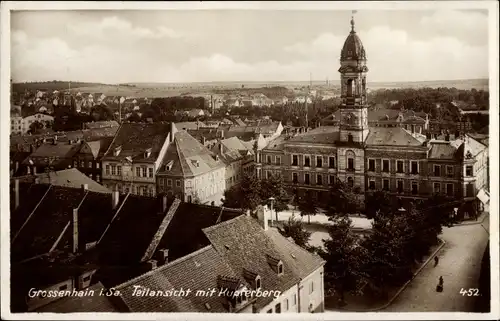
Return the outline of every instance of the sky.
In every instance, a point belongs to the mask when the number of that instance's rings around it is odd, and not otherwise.
[[[39,81],[66,80],[104,83],[246,81],[308,81],[311,75],[313,80],[338,80],[340,76],[338,72],[340,51],[350,30],[351,11],[327,10],[317,11],[247,10],[77,11],[18,11],[11,14],[11,71],[13,81]],[[368,61],[368,82],[446,80],[488,78],[488,14],[486,10],[390,11],[365,10],[354,13],[356,31],[363,42]]]

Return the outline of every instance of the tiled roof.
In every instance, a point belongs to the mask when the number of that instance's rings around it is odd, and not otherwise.
[[[289,139],[288,142],[295,143],[295,142],[302,143],[328,144],[333,144],[340,139],[340,135],[338,127],[332,126],[322,126],[297,135]]]
[[[225,147],[230,150],[235,150],[239,151],[244,150],[249,150],[247,145],[244,144],[239,138],[235,137],[230,137],[232,138],[229,138],[221,140],[221,142],[224,146]],[[252,150],[253,150],[253,148],[249,149]]]
[[[220,132],[222,131],[216,128],[200,128],[198,129],[188,129],[187,131],[188,133],[199,141],[201,141],[203,137],[207,140],[214,140],[220,137],[222,133]]]
[[[229,312],[225,306],[222,298],[216,294],[207,296],[195,295],[198,290],[206,291],[213,288],[218,289],[217,278],[221,275],[232,277],[237,277],[224,259],[212,246],[207,246],[191,254],[154,270],[115,288],[122,293],[120,297],[131,312],[212,312],[216,313]],[[173,289],[191,289],[191,294],[187,296],[132,296],[134,290],[137,286],[155,291],[169,291]]]
[[[56,158],[54,164],[65,161],[69,158],[73,157],[73,155],[77,153],[81,146],[78,144],[74,144],[62,143],[60,142],[56,144],[43,144],[39,147],[28,157],[38,164],[49,165],[45,158]],[[23,163],[28,162],[27,158]]]
[[[14,199],[15,195],[14,188],[14,182],[12,179],[11,184],[11,189],[10,193],[11,201],[10,200],[11,209],[10,224],[11,228],[11,239],[19,230],[33,210],[37,204],[41,201],[43,197],[46,193],[49,188],[49,185],[43,184],[33,184],[28,182],[24,182],[20,181],[19,185],[20,193],[20,204],[17,210],[14,210]]]
[[[83,184],[86,184],[89,191],[104,193],[111,193],[111,190],[101,185],[84,174],[74,167],[70,169],[63,170],[52,172],[37,174],[36,176],[41,184],[51,184],[55,186],[67,187],[76,188],[81,188]],[[33,183],[35,182],[35,175],[28,175],[15,178],[21,181]]]
[[[299,264],[292,264],[288,258],[291,254],[283,244],[276,244],[275,240],[278,236],[274,235],[270,236],[269,232],[264,231],[256,220],[246,215],[242,215],[236,218],[208,228],[203,230],[219,254],[225,258],[238,276],[245,277],[247,273],[244,271],[249,271],[261,277],[261,288],[264,290],[276,290],[283,291],[287,290],[300,281],[301,275],[307,275],[315,271],[309,267],[315,265],[317,270],[323,263],[311,254],[305,254],[301,253],[301,257],[308,258],[313,262],[301,268]],[[283,275],[278,276],[273,268],[268,261],[268,256],[282,261],[284,266]],[[258,310],[272,301],[273,297],[259,297],[255,303]]]
[[[220,222],[226,221],[242,214],[241,210],[236,210],[206,205],[187,203],[181,203],[157,247],[158,249],[163,248],[169,249],[169,259],[174,260],[189,254],[209,244],[210,243],[201,229],[215,225],[220,217]]]
[[[451,145],[450,144],[449,142],[431,142],[431,148],[428,155],[428,158],[431,159],[455,160],[457,156],[456,153],[457,153],[457,149]]]
[[[70,313],[89,312],[120,312],[107,296],[99,295],[100,291],[106,288],[99,282],[85,289],[90,291],[94,291],[95,295],[84,296],[80,297],[76,296],[64,297],[40,308],[35,310],[34,312]]]
[[[62,234],[65,228],[72,218],[73,209],[78,207],[82,200],[86,192],[81,189],[76,189],[54,186],[52,186],[45,197],[36,210],[29,218],[24,226],[15,237],[12,242],[12,254],[11,252],[12,261],[18,261],[39,255],[48,253]]]
[[[174,141],[169,144],[164,158],[162,164],[166,165],[173,161],[172,169],[166,170],[164,166],[161,167],[160,172],[175,175],[181,175],[185,177],[195,176],[203,174],[224,166],[224,164],[220,161],[216,161],[213,153],[185,131],[181,130],[175,133]]]
[[[409,132],[402,128],[398,127],[384,128],[386,127],[371,127],[369,134],[366,140],[366,145],[370,145],[401,146],[422,146],[422,142],[416,138],[412,136]]]
[[[200,121],[195,121],[191,122],[181,122],[175,123],[176,127],[180,130],[194,130],[203,127],[207,127],[205,126],[207,125]]]
[[[465,135],[465,137],[460,139],[456,139],[456,140],[450,142],[451,145],[459,150],[461,159],[466,158],[466,155],[470,152],[472,156],[475,156],[485,150],[487,147],[470,136],[469,135]]]
[[[154,123],[150,124],[138,123],[123,123],[120,127],[107,151],[102,159],[109,160],[123,160],[127,157],[132,157],[134,161],[147,162],[155,162],[159,155],[159,153],[167,138],[170,131],[170,125],[166,123]],[[118,156],[114,156],[114,149],[121,146],[121,151]],[[151,156],[145,159],[145,151],[151,147]]]
[[[89,122],[85,123],[86,128],[91,129],[98,128],[113,127],[117,127],[119,126],[118,122],[114,121],[103,121]],[[111,99],[113,97],[107,97]]]
[[[263,149],[266,150],[277,150],[275,151],[283,150],[285,146],[286,140],[286,135],[281,135],[279,136],[268,143],[268,145]]]

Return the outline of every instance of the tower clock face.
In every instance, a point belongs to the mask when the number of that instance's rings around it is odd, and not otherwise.
[[[346,124],[352,125],[356,124],[357,120],[357,116],[352,113],[349,113],[344,116],[344,120]]]

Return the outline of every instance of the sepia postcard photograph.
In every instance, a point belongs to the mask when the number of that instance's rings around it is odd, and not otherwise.
[[[1,311],[3,320],[109,319],[296,320],[361,319],[473,319],[494,320],[499,318],[498,121],[498,1],[268,2],[117,2],[4,1],[1,5]]]

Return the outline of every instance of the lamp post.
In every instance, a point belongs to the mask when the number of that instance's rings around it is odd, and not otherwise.
[[[271,225],[273,225],[273,220],[272,216],[273,212],[273,208],[275,199],[274,197],[270,197],[269,199],[271,203]],[[278,220],[278,218],[276,214],[276,223]]]

